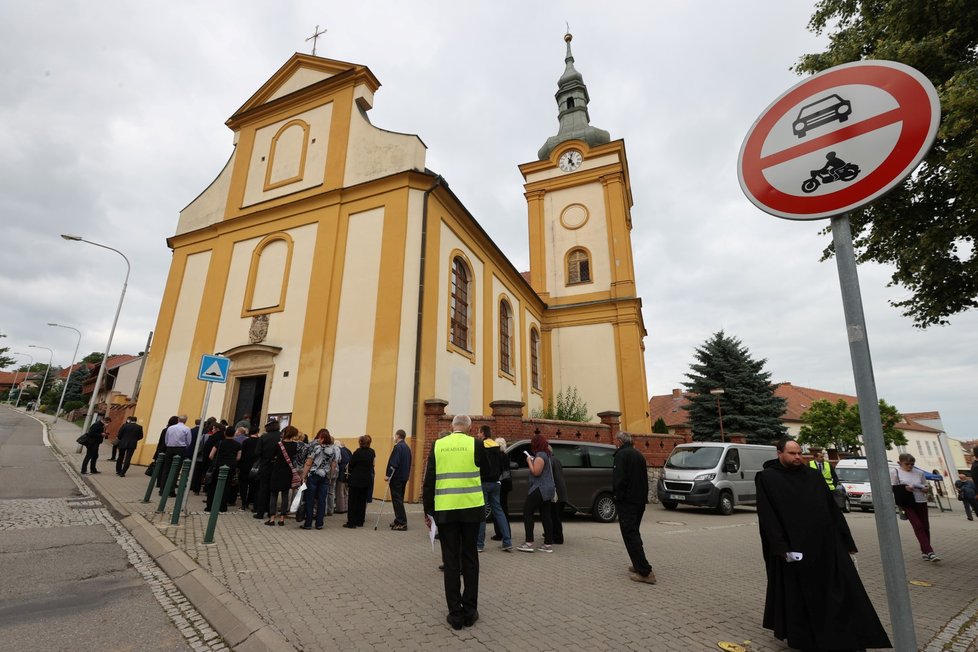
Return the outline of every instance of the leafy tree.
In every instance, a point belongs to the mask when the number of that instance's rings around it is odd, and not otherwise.
[[[587,404],[578,394],[577,388],[573,386],[565,390],[560,390],[557,395],[556,404],[551,396],[545,409],[534,411],[533,416],[537,418],[555,420],[582,422],[588,422],[590,417]]]
[[[889,285],[899,285],[912,292],[908,298],[890,303],[921,328],[948,323],[948,317],[978,307],[978,155],[978,122],[974,118],[978,113],[978,2],[966,0],[819,0],[808,28],[818,34],[829,31],[830,41],[826,51],[802,56],[795,68],[798,73],[814,73],[842,63],[866,59],[894,60],[916,68],[932,81],[940,97],[943,117],[934,146],[916,172],[890,193],[850,215],[858,262],[872,261],[896,266]],[[834,254],[831,244],[823,253],[822,261]]]
[[[7,355],[10,349],[7,347],[0,346],[0,369],[4,369],[14,364],[15,360],[12,356]],[[0,339],[6,338],[6,335],[0,332]]]
[[[749,443],[769,443],[785,435],[786,429],[780,421],[787,402],[774,394],[775,388],[770,381],[770,373],[763,370],[766,360],[754,360],[739,339],[727,336],[721,330],[694,352],[697,362],[691,365],[691,372],[685,375],[690,381],[683,383],[690,393],[688,405],[683,407],[688,411],[694,441],[720,440],[720,419],[718,413],[718,399],[725,432],[744,434]],[[709,390],[724,389],[723,394],[713,395]]]
[[[96,351],[91,353],[84,357],[81,361],[82,364],[87,363],[97,365],[101,363],[104,357],[104,354]]]
[[[858,404],[849,405],[843,398],[834,403],[826,400],[816,400],[801,417],[803,422],[798,439],[800,443],[823,448],[834,448],[841,451],[856,452],[862,445],[862,432]],[[895,407],[880,398],[879,405],[884,442],[888,450],[894,445],[904,445],[908,442],[902,432],[894,426],[902,421],[902,417]]]
[[[668,434],[668,429],[667,425],[662,417],[656,419],[653,425],[652,432],[658,434]]]

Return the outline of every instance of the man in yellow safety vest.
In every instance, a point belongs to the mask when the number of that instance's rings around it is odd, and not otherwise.
[[[479,561],[477,551],[477,538],[480,524],[484,519],[484,501],[479,467],[484,463],[485,453],[483,443],[470,436],[471,420],[467,415],[455,415],[452,424],[452,433],[437,440],[429,457],[423,483],[423,502],[426,524],[430,529],[433,519],[438,528],[444,566],[444,584],[448,611],[447,622],[456,630],[473,625],[479,617],[478,606]]]
[[[817,470],[826,482],[829,489],[833,494],[834,499],[838,507],[845,512],[849,511],[846,504],[845,490],[841,486],[839,479],[834,468],[825,458],[825,454],[823,450],[816,449],[812,451],[813,456],[813,460],[809,462],[809,466]]]

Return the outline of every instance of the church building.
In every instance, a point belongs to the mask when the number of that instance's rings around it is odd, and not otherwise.
[[[174,252],[136,412],[148,435],[137,459],[147,463],[168,417],[175,414],[200,415],[207,383],[197,379],[202,354],[219,354],[231,360],[226,384],[212,383],[207,412],[233,423],[247,413],[259,425],[275,415],[312,436],[322,426],[343,440],[370,433],[381,465],[390,451],[392,431],[402,427],[413,439],[416,470],[422,467],[424,400],[446,399],[449,413],[490,414],[491,401],[522,401],[525,418],[563,390],[575,387],[592,412],[619,411],[622,430],[650,433],[643,339],[646,334],[636,287],[631,244],[631,193],[624,143],[590,124],[588,87],[575,67],[568,33],[564,71],[556,95],[559,129],[538,152],[537,160],[521,165],[528,208],[530,271],[519,272],[438,174],[426,168],[426,147],[417,136],[376,128],[367,117],[381,83],[366,66],[296,53],[226,123],[234,135],[234,152],[215,180],[180,213],[175,234],[167,240]]]

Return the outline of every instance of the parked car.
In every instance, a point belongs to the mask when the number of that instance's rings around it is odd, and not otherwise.
[[[554,455],[562,464],[564,480],[567,488],[567,507],[569,511],[590,514],[594,520],[607,523],[615,520],[617,512],[612,493],[614,446],[603,444],[564,440],[549,440]],[[513,486],[508,498],[509,512],[515,514],[522,514],[527,494],[528,478],[527,458],[525,452],[530,450],[530,440],[520,440],[509,444],[507,451],[510,462]]]
[[[772,446],[714,442],[695,442],[676,446],[665,463],[657,488],[657,494],[660,502],[665,509],[674,510],[681,504],[714,508],[719,514],[730,515],[737,504],[756,504],[755,475],[762,469],[765,462],[776,457],[776,449]]]

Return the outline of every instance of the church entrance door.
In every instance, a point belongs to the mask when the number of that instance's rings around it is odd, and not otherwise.
[[[262,425],[261,417],[263,409],[263,400],[265,391],[266,375],[261,375],[240,377],[236,378],[237,390],[237,396],[234,411],[234,424],[246,414],[250,414],[252,425]]]

